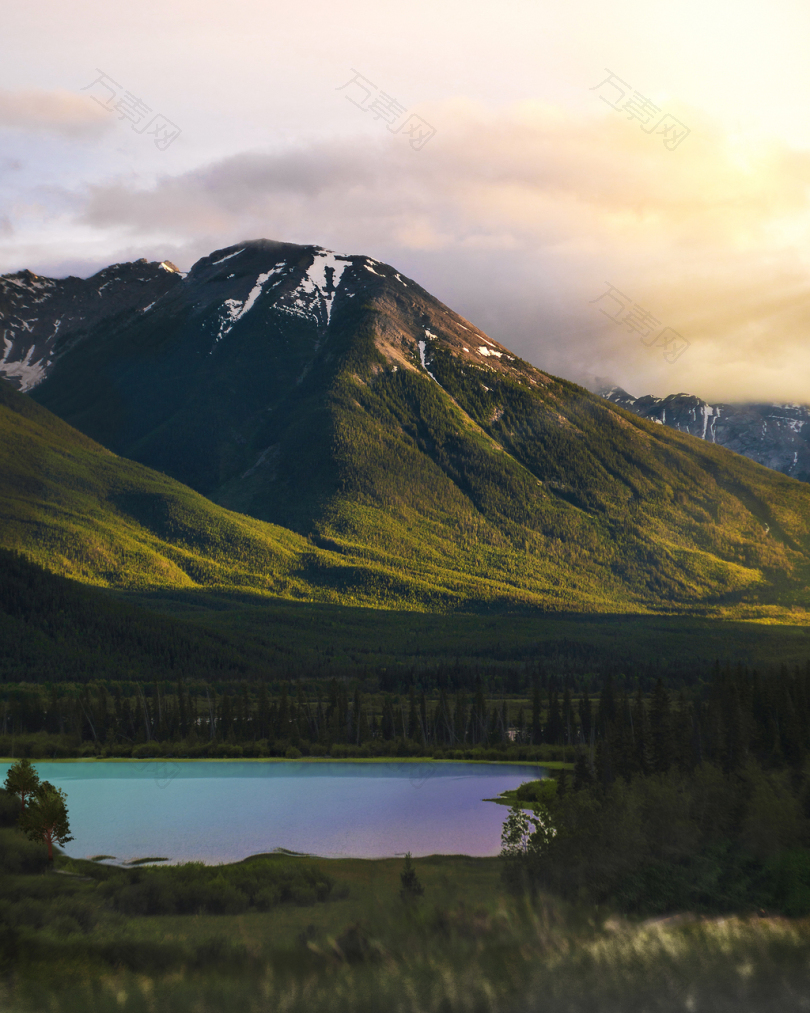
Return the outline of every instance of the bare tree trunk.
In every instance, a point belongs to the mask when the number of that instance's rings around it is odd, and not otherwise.
[[[91,717],[80,698],[79,699],[79,704],[87,719],[89,724],[95,741],[98,743],[98,737]]]

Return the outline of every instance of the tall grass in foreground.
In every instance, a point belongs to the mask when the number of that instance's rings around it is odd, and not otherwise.
[[[417,934],[388,940],[390,949],[371,937],[355,947],[329,939],[321,945],[303,943],[283,966],[249,964],[207,972],[187,968],[157,976],[126,973],[86,974],[74,967],[69,981],[21,982],[17,988],[0,993],[0,1006],[9,1013],[267,1013],[365,1013],[511,1013],[601,1011],[621,1013],[674,1010],[746,1013],[810,1009],[810,922],[771,918],[664,921],[632,925],[614,918],[587,937],[558,925],[552,909],[541,905],[533,909],[498,911],[491,924],[476,927],[474,918],[447,935],[442,945],[432,933],[420,947]]]

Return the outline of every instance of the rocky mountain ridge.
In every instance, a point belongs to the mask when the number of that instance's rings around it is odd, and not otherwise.
[[[57,350],[64,351],[96,325],[137,309],[148,309],[180,280],[181,272],[170,262],[150,263],[142,259],[136,262],[112,265],[86,280],[71,276],[63,279],[41,277],[26,270],[0,277],[0,326],[4,346],[0,360],[0,374],[24,393],[38,385],[51,370]]]
[[[255,306],[300,319],[322,331],[328,327],[338,291],[343,302],[374,289],[373,277],[396,282],[411,298],[428,295],[418,285],[370,257],[339,255],[316,246],[303,247],[259,239],[219,250],[199,260],[185,276],[170,261],[115,264],[86,279],[40,277],[27,270],[0,277],[0,322],[6,349],[0,362],[0,374],[23,392],[31,391],[51,373],[56,360],[101,325],[108,325],[126,315],[144,316],[160,304],[159,310],[171,313],[191,306],[201,334],[212,335],[208,355]],[[473,349],[458,341],[458,350],[492,365],[502,358],[515,358],[468,322],[462,321]],[[379,343],[391,360],[411,369],[414,365],[393,348],[398,341]],[[431,336],[429,330],[422,338],[421,363]]]
[[[810,406],[797,404],[761,403],[709,403],[696,396],[682,393],[660,398],[652,396],[634,397],[618,386],[606,386],[595,389],[599,395],[643,418],[668,426],[739,453],[763,465],[805,482],[810,481]]]

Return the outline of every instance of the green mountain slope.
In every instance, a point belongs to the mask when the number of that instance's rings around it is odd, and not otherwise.
[[[308,546],[300,538],[287,531],[223,510],[174,480],[110,453],[13,389],[0,380],[0,545],[20,551],[49,570],[102,586],[152,587],[239,586],[277,593],[288,589],[294,594],[298,586],[288,576]]]
[[[17,551],[46,570],[87,583],[124,590],[205,590],[255,594],[292,600],[412,608],[504,605],[514,601],[508,583],[493,576],[387,557],[363,549],[336,551],[283,528],[224,509],[167,476],[110,453],[0,379],[0,548]],[[530,587],[523,599],[534,606],[543,604],[542,594]]]
[[[274,523],[274,549],[258,569],[281,567],[289,585],[238,573],[242,581],[280,594],[334,594],[342,599],[423,608],[491,604],[597,611],[667,610],[766,615],[807,604],[810,579],[810,488],[724,450],[640,419],[581,389],[523,362],[391,268],[359,257],[337,259],[321,250],[260,241],[211,254],[146,312],[126,313],[56,350],[54,368],[31,396],[114,451],[169,473],[225,507]],[[115,502],[143,519],[144,504],[117,498]],[[169,529],[163,520],[151,529],[161,538]],[[185,539],[200,522],[188,521]],[[254,523],[241,516],[239,531]]]
[[[145,682],[184,679],[220,681],[275,674],[287,658],[278,650],[253,638],[211,631],[173,617],[159,616],[131,604],[114,600],[110,593],[49,573],[14,553],[0,550],[0,683],[89,682],[101,679],[119,681],[137,680]]]

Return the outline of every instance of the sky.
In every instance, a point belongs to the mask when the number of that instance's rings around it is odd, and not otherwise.
[[[88,276],[113,262],[169,259],[184,270],[211,251],[248,239],[267,238],[368,255],[390,264],[540,369],[592,386],[617,383],[634,395],[690,392],[714,401],[767,400],[810,403],[810,60],[810,5],[804,0],[655,0],[572,0],[566,4],[521,0],[310,3],[305,6],[250,0],[231,5],[204,0],[142,1],[135,7],[97,0],[42,0],[36,5],[5,5],[0,42],[0,272]]]

